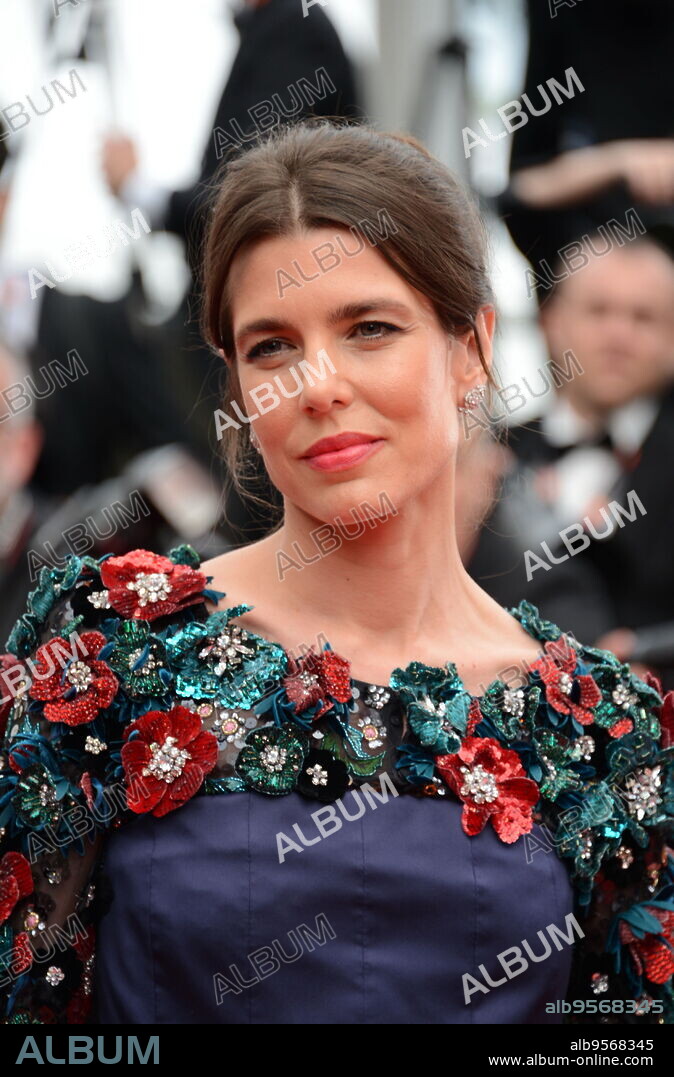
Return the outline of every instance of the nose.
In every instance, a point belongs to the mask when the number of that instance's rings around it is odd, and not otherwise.
[[[300,407],[308,414],[327,413],[334,407],[346,407],[354,400],[354,390],[346,372],[346,359],[338,357],[334,348],[328,353],[325,348],[319,347],[314,350],[307,349],[305,353],[307,357],[299,362],[303,388],[299,398]]]

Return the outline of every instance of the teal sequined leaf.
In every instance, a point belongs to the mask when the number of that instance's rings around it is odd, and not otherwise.
[[[397,770],[408,771],[405,775],[407,781],[414,785],[421,785],[431,781],[435,774],[435,759],[431,753],[414,745],[402,744],[396,750],[397,759],[395,766]]]
[[[398,667],[391,674],[389,685],[400,694],[403,703],[409,703],[425,695],[430,695],[441,699],[448,698],[454,693],[462,690],[463,686],[455,665],[451,663],[447,663],[446,667],[435,667],[414,661],[403,669]]]
[[[574,858],[576,881],[583,887],[587,887],[599,870],[603,861],[615,852],[621,837],[628,825],[628,821],[608,784],[602,781],[571,797],[572,808],[560,816],[556,837],[560,856]],[[632,832],[638,842],[640,837]]]
[[[84,621],[84,615],[81,614],[76,617],[68,621],[63,623],[59,630],[59,634],[64,638],[69,639],[73,633],[79,633],[81,627]]]
[[[336,704],[329,714],[329,722],[338,734],[350,747],[355,758],[362,760],[368,760],[372,758],[369,751],[363,746],[367,743],[363,735],[362,731],[350,725],[348,713],[343,716],[341,721],[337,709],[340,705]]]
[[[195,620],[166,637],[165,644],[170,663],[176,674],[176,692],[178,696],[196,699],[218,699],[228,706],[250,708],[267,693],[271,682],[277,681],[287,666],[287,658],[282,648],[230,622],[235,617],[251,609],[250,605],[239,605],[210,615],[206,621]]]
[[[502,681],[494,681],[487,689],[480,702],[480,708],[483,715],[490,720],[497,733],[507,741],[519,740],[531,732],[533,721],[540,703],[541,690],[538,686],[526,685],[511,688]]]
[[[402,703],[406,705],[410,726],[421,744],[432,749],[435,754],[449,754],[458,751],[462,737],[466,731],[471,698],[464,688],[454,664],[448,663],[445,668],[428,666],[419,662],[413,662],[404,669],[398,668],[393,671],[388,685],[399,693]]]
[[[197,570],[200,568],[201,560],[196,550],[190,544],[182,544],[169,551],[168,558],[175,564],[179,564],[186,565]]]
[[[554,802],[561,793],[571,790],[579,790],[582,786],[582,779],[572,765],[575,761],[572,752],[572,742],[560,733],[549,729],[535,729],[533,739],[542,767],[542,779],[540,783],[541,795]]]
[[[562,631],[556,624],[541,617],[537,607],[523,599],[517,606],[508,610],[511,615],[522,624],[526,631],[536,639],[540,641],[550,641],[559,639],[562,635]]]
[[[54,607],[63,595],[71,590],[80,576],[82,567],[82,560],[71,553],[64,568],[50,568],[43,566],[40,571],[38,586],[27,595],[27,609],[16,622],[11,631],[6,644],[7,651],[21,658],[28,656],[37,646],[40,640],[40,631],[45,625],[48,617]]]
[[[653,710],[661,705],[662,699],[656,691],[631,672],[628,664],[618,662],[616,658],[613,662],[598,661],[592,668],[591,673],[602,693],[602,698],[595,709],[595,722],[604,728],[610,728],[618,722],[627,719],[631,720],[635,730],[655,738],[659,737],[660,727],[659,722]]]
[[[160,640],[152,635],[150,623],[141,619],[135,619],[122,622],[111,645],[107,644],[105,659],[119,678],[126,693],[133,698],[155,697],[164,695],[171,680],[170,672],[166,668],[166,657],[164,647]]]
[[[588,660],[596,666],[604,666],[615,669],[620,668],[621,663],[614,653],[609,651],[586,645],[582,645],[578,653],[582,659]]]
[[[278,682],[284,674],[287,664],[287,657],[282,649],[272,644],[267,644],[259,649],[255,657],[244,663],[242,669],[234,674],[225,682],[220,684],[218,698],[227,706],[250,709],[270,691],[270,687]]]
[[[48,771],[39,764],[34,764],[25,769],[16,783],[16,790],[12,799],[16,817],[27,827],[38,829],[49,825],[53,826],[57,824],[62,814],[62,806],[59,798],[57,785]]]
[[[654,763],[660,755],[659,747],[653,739],[639,732],[634,732],[616,740],[607,746],[605,753],[609,771],[609,780],[615,783],[641,765],[648,765]]]
[[[3,975],[3,978],[10,974],[12,962],[14,961],[13,947],[14,941],[14,932],[6,922],[0,928],[0,971]]]
[[[429,706],[424,706],[420,704],[411,704],[408,709],[408,717],[411,728],[422,746],[430,748],[434,755],[451,754],[458,752],[461,744],[461,739],[457,732],[452,729],[449,714],[445,712],[446,703],[439,703],[435,712],[429,709],[434,705],[429,700]],[[464,715],[462,707],[458,712],[459,718]],[[467,714],[469,702],[465,712]]]
[[[200,791],[203,794],[208,795],[224,793],[229,793],[245,791],[247,787],[245,781],[236,775],[222,778],[206,778]]]
[[[291,733],[287,727],[264,726],[249,733],[236,761],[235,768],[238,774],[245,782],[247,786],[267,795],[283,795],[292,791],[295,787],[307,752],[308,746]]]
[[[375,756],[369,756],[365,758],[354,759],[348,753],[343,742],[335,732],[329,731],[321,741],[321,748],[329,752],[336,758],[345,763],[350,774],[357,777],[373,777],[383,764],[386,753],[382,752]]]

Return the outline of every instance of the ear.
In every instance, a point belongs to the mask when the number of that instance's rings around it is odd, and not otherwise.
[[[475,330],[471,329],[461,336],[456,338],[456,344],[453,350],[453,373],[457,388],[457,393],[460,403],[468,391],[478,385],[486,382],[487,375],[480,356],[480,348],[487,370],[491,370],[493,358],[493,339],[496,321],[495,308],[491,305],[486,305],[478,311],[475,321]]]

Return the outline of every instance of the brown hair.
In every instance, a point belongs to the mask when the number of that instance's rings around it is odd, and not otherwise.
[[[449,334],[474,330],[480,357],[490,385],[494,382],[483,355],[475,321],[480,307],[493,301],[488,277],[486,232],[473,200],[457,179],[412,136],[380,133],[371,127],[323,120],[308,120],[276,129],[261,142],[226,163],[218,182],[204,244],[202,327],[208,344],[234,359],[229,278],[233,260],[242,249],[264,238],[292,235],[307,229],[335,226],[371,240],[372,229],[364,230],[363,224],[379,222],[383,211],[396,229],[377,240],[377,249],[401,277],[430,300],[441,325]],[[246,445],[237,430],[226,429],[224,455],[234,485],[244,495]],[[235,364],[227,368],[227,398],[243,403]]]

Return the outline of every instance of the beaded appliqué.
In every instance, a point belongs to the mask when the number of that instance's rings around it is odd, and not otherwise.
[[[153,573],[138,573],[134,579],[126,584],[127,589],[137,593],[139,606],[143,607],[165,600],[173,590],[166,574],[161,572]]]
[[[170,783],[174,781],[181,775],[185,765],[191,757],[190,753],[185,750],[176,747],[177,741],[176,737],[168,736],[160,746],[156,741],[150,744],[152,759],[142,772],[143,776],[151,775],[165,782]]]

